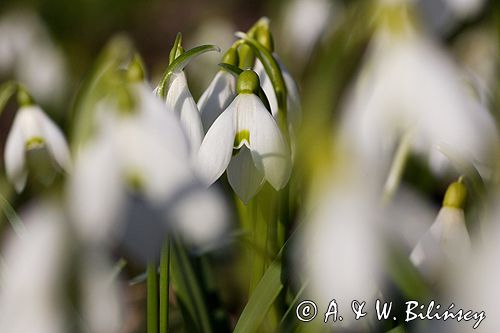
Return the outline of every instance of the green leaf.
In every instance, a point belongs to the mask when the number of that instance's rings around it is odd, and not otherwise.
[[[9,223],[13,229],[15,233],[19,236],[22,236],[25,232],[26,230],[24,225],[21,219],[17,214],[15,210],[5,197],[1,194],[0,195],[0,211],[2,211],[5,215]]]
[[[231,74],[238,78],[239,74],[244,71],[242,69],[236,66],[230,64],[224,63],[217,64]],[[259,87],[259,89],[257,93],[258,96],[261,100],[268,111],[271,111],[271,109],[269,101],[262,87]]]
[[[168,238],[167,238],[163,247],[160,260],[160,333],[167,333],[168,329],[169,309],[169,286],[170,278],[169,274],[170,258],[170,242]]]
[[[191,318],[184,318],[184,320],[188,325],[190,320],[194,321],[194,324],[199,332],[210,333],[212,330],[208,313],[204,300],[202,291],[200,287],[200,283],[196,276],[190,260],[185,250],[178,241],[172,239],[171,254],[172,265],[171,266],[171,276],[173,284],[177,297],[188,312]]]
[[[158,293],[157,270],[155,264],[148,264],[147,271],[147,333],[158,333]]]
[[[161,97],[161,98],[165,98],[168,91],[176,75],[177,75],[196,57],[207,52],[215,51],[220,52],[220,47],[213,45],[202,45],[189,50],[184,53],[178,57],[169,65],[164,73],[160,82],[158,86],[157,95]]]
[[[177,52],[181,46],[182,40],[182,34],[179,32],[176,36],[173,47],[172,48],[169,55],[169,66],[175,60]]]
[[[283,288],[283,285],[281,281],[281,262],[278,260],[274,260],[268,268],[253,292],[240,317],[235,328],[234,333],[252,333],[257,332],[267,313]]]
[[[1,115],[8,101],[15,92],[17,88],[17,83],[13,81],[9,81],[4,83],[0,86],[0,115]]]

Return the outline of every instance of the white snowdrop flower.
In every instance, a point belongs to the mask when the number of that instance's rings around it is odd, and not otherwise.
[[[489,148],[494,144],[498,138],[493,119],[489,113],[470,93],[460,77],[460,71],[452,60],[435,44],[409,27],[404,27],[398,34],[383,26],[376,34],[372,43],[365,70],[360,76],[352,94],[348,98],[341,126],[341,132],[344,139],[352,144],[352,148],[360,153],[375,165],[385,164],[390,161],[392,152],[398,140],[405,134],[412,133],[410,146],[412,150],[428,157],[434,170],[439,171],[448,161],[440,151],[453,155],[478,167],[487,166],[491,156]]]
[[[70,168],[70,155],[67,143],[62,132],[52,120],[43,112],[39,106],[33,105],[24,105],[17,112],[7,138],[4,155],[5,167],[8,180],[13,184],[17,192],[21,192],[25,187],[28,174],[27,159],[27,154],[31,151],[38,148],[45,148],[51,159],[54,163],[54,167],[68,171]]]
[[[350,308],[352,300],[362,300],[370,304],[376,295],[378,280],[383,267],[378,219],[378,207],[379,201],[374,191],[372,180],[368,180],[354,167],[336,176],[337,180],[333,182],[325,179],[327,185],[322,187],[322,193],[314,197],[307,213],[303,218],[305,227],[299,245],[294,251],[299,267],[303,267],[305,274],[304,278],[308,279],[308,290],[311,299],[315,300],[319,308],[327,309],[331,300],[335,299],[340,309]],[[336,324],[351,327],[359,322],[350,317],[343,316],[344,320]]]
[[[288,47],[293,50],[294,55],[298,56],[294,53],[299,53],[300,58],[305,58],[309,55],[325,28],[329,20],[332,10],[334,6],[338,9],[334,2],[323,0],[293,0],[285,9],[283,27],[284,25],[283,40],[289,44]]]
[[[195,101],[189,89],[186,77],[184,72],[181,72],[174,78],[166,96],[166,104],[179,118],[189,140],[191,150],[194,152],[199,148],[204,136],[204,132],[199,111]]]
[[[410,255],[410,260],[429,281],[436,282],[447,268],[454,269],[466,262],[471,253],[471,244],[465,223],[465,218],[463,209],[466,193],[466,188],[460,180],[449,186],[443,202],[443,206],[439,212],[436,219],[428,231],[422,237]]]
[[[39,203],[29,209],[22,212],[21,217],[26,227],[22,237],[11,237],[6,244],[3,254],[5,258],[5,267],[3,267],[2,286],[0,290],[0,331],[15,333],[37,332],[44,333],[62,333],[67,331],[64,326],[64,304],[61,293],[62,277],[64,273],[65,255],[67,248],[65,243],[64,220],[58,208],[53,203]]]
[[[197,105],[201,115],[201,119],[206,133],[210,127],[217,118],[227,107],[232,101],[236,95],[236,78],[230,73],[225,70],[219,70],[209,85],[200,98]],[[234,48],[230,48],[225,54],[222,62],[233,65],[237,65],[237,53]]]
[[[190,166],[188,144],[180,124],[173,112],[169,112],[157,97],[145,89],[139,87],[134,97],[137,103],[135,109],[122,112],[113,101],[105,100],[98,105],[99,124],[97,133],[93,140],[83,147],[76,159],[74,171],[69,185],[70,205],[72,215],[80,234],[86,239],[100,239],[108,237],[113,228],[119,212],[125,203],[127,189],[138,190],[151,202],[160,204],[179,189],[193,181],[194,174]]]
[[[290,153],[287,143],[273,117],[264,106],[260,99],[254,94],[260,84],[257,74],[250,70],[246,70],[239,77],[237,83],[238,95],[228,107],[217,119],[207,133],[199,151],[197,169],[201,179],[209,185],[216,181],[229,166],[228,173],[229,182],[240,198],[246,203],[256,194],[264,180],[268,181],[275,190],[280,190],[287,184],[291,171]]]

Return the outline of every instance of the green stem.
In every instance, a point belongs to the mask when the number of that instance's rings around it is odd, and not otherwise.
[[[167,238],[163,247],[162,250],[160,262],[160,333],[167,333],[168,329],[169,313],[169,289],[170,279],[169,275],[170,257],[170,242],[168,238]]]
[[[383,197],[383,205],[388,204],[392,199],[400,183],[407,160],[409,155],[410,149],[411,144],[412,132],[406,132],[401,139],[395,155],[387,178],[384,186]]]
[[[158,292],[157,273],[155,264],[150,263],[147,267],[147,333],[158,333]]]

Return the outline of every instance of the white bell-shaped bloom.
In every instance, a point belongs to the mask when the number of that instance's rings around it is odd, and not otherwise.
[[[44,147],[50,156],[56,168],[62,169],[68,171],[70,167],[70,155],[67,143],[62,132],[57,126],[37,105],[22,106],[17,112],[7,138],[4,155],[5,167],[8,180],[13,184],[17,192],[21,192],[25,187],[28,174],[26,155],[29,150],[35,148]]]
[[[287,143],[274,119],[258,97],[250,92],[255,90],[251,89],[246,91],[241,91],[229,106],[217,119],[207,133],[199,151],[197,169],[201,178],[209,185],[216,181],[229,166],[228,173],[230,184],[242,200],[246,202],[256,194],[264,180],[268,181],[274,189],[280,190],[287,184],[291,171],[290,153]],[[258,77],[253,71],[246,71],[241,74],[239,79],[251,77],[255,84],[253,88],[258,87]],[[233,155],[235,149],[239,150]]]
[[[298,88],[296,83],[290,73],[276,54],[273,54],[280,67],[287,91],[287,119],[290,132],[292,136],[296,133],[300,124],[302,118],[301,109],[301,102]],[[270,105],[273,116],[276,120],[278,116],[278,109],[277,98],[272,83],[263,66],[260,60],[256,59],[254,70],[259,76],[262,88],[265,93]]]
[[[497,134],[493,120],[489,112],[476,101],[461,79],[460,71],[452,60],[439,47],[409,26],[398,33],[386,28],[380,28],[373,40],[365,69],[361,74],[352,94],[348,99],[341,127],[341,132],[345,140],[351,143],[351,148],[359,152],[375,165],[389,161],[397,141],[406,133],[411,133],[411,150],[428,157],[434,172],[446,166],[447,160],[441,151],[473,164],[480,169],[483,165],[487,166],[491,155],[489,149],[497,141]]]
[[[447,268],[452,269],[459,267],[466,261],[471,253],[471,244],[465,223],[465,219],[464,212],[462,208],[465,197],[465,186],[460,182],[455,182],[448,189],[441,209],[435,221],[430,228],[423,236],[410,254],[410,260],[429,281],[436,282]]]
[[[227,107],[232,101],[236,95],[236,78],[231,74],[224,70],[220,70],[211,82],[200,98],[197,105],[201,115],[201,118],[204,129],[206,133],[210,127],[217,118]]]
[[[22,212],[21,217],[26,227],[22,237],[10,237],[2,253],[5,259],[2,269],[2,286],[0,290],[0,331],[15,333],[37,332],[44,333],[59,333],[66,332],[64,317],[64,302],[61,291],[62,282],[61,278],[64,274],[65,255],[68,251],[64,232],[65,223],[58,208],[52,204],[38,204]]]
[[[199,111],[195,101],[189,89],[186,77],[184,72],[181,72],[174,78],[166,96],[166,104],[179,118],[190,143],[191,150],[194,152],[198,149],[203,139],[204,133]]]
[[[151,208],[159,209],[168,206],[168,211],[161,212],[165,220],[172,221],[174,225],[168,225],[180,231],[181,235],[190,245],[203,248],[210,246],[226,230],[227,222],[224,205],[220,197],[213,191],[208,191],[197,178],[192,167],[188,141],[177,117],[166,108],[164,104],[143,85],[137,85],[135,91],[136,102],[134,109],[120,113],[115,104],[105,100],[98,106],[99,124],[95,137],[82,150],[77,158],[69,186],[69,202],[71,214],[79,235],[85,241],[104,244],[106,240],[118,237],[125,226],[120,222],[124,217],[129,198],[128,193],[138,193]],[[197,228],[193,226],[198,223],[204,226]]]

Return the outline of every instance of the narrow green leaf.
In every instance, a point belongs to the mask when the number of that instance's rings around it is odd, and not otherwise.
[[[242,69],[236,66],[230,64],[224,63],[217,64],[229,73],[233,75],[237,78],[243,71]],[[268,111],[271,111],[271,109],[269,101],[264,91],[260,85],[257,95],[261,100]]]
[[[283,288],[283,285],[281,281],[281,264],[279,260],[275,260],[268,268],[261,280],[256,287],[251,296],[240,317],[234,330],[234,333],[252,333],[257,332],[267,313],[279,294]]]
[[[182,41],[182,34],[179,32],[178,32],[175,39],[174,44],[170,52],[169,57],[169,66],[175,60],[176,56],[178,50],[181,45]]]
[[[180,73],[194,58],[198,56],[207,52],[214,51],[220,52],[220,47],[213,45],[203,45],[191,49],[187,51],[178,57],[169,65],[164,73],[160,82],[158,86],[157,95],[161,97],[161,98],[165,98],[168,91],[176,75]]]
[[[158,333],[158,296],[157,273],[156,264],[148,264],[147,271],[147,333]]]
[[[169,313],[169,285],[170,279],[169,275],[170,257],[170,242],[168,238],[167,238],[163,247],[160,260],[160,333],[167,333],[168,329]]]
[[[22,236],[25,232],[26,230],[24,225],[21,219],[17,214],[15,210],[5,197],[1,194],[0,195],[0,211],[3,211],[9,223],[13,229],[15,233],[19,236]]]
[[[208,311],[203,296],[199,281],[196,276],[190,260],[186,252],[186,251],[178,241],[172,239],[171,254],[172,265],[171,268],[171,276],[176,294],[181,303],[183,303],[191,318],[184,318],[185,321],[192,319],[199,332],[209,333],[212,332]]]
[[[10,98],[15,92],[17,87],[17,83],[13,81],[9,81],[4,83],[0,86],[0,115],[1,115],[7,103]]]

